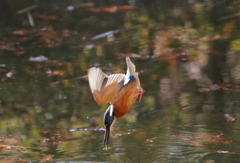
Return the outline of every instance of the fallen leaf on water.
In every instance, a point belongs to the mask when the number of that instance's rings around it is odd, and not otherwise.
[[[215,135],[201,134],[200,134],[193,135],[194,138],[198,140],[201,140],[212,143],[218,143],[222,144],[231,145],[232,143],[232,141],[226,138],[221,137],[221,135]]]
[[[19,144],[20,143],[17,139],[13,138],[10,138],[0,137],[1,140],[8,144]]]
[[[143,142],[146,144],[146,143],[150,143],[155,142],[153,141],[157,138],[155,137],[153,137],[149,139],[145,139],[147,140]]]
[[[14,54],[18,56],[24,54],[26,52],[21,50],[19,51],[13,51]]]
[[[203,142],[218,143],[227,145],[231,145],[232,143],[232,141],[226,138],[221,137],[221,135],[216,135],[200,134],[197,134],[189,136],[181,135],[171,135],[171,137],[174,137],[181,140],[185,141],[187,143],[196,147],[201,147],[203,145],[202,140]]]
[[[32,37],[22,37],[20,38],[15,38],[16,41],[24,42],[30,40],[34,38]]]
[[[41,36],[43,37],[41,38],[46,38],[56,41],[62,41],[63,39],[63,37],[59,34],[57,32],[46,30],[41,30],[43,31],[39,31],[38,35]]]
[[[64,37],[68,37],[74,34],[76,34],[76,32],[71,31],[67,29],[66,29],[62,31],[62,36]]]
[[[66,72],[61,70],[57,70],[53,71],[49,70],[46,72],[48,75],[49,76],[63,76],[67,73]]]
[[[51,39],[46,37],[43,37],[39,39],[39,43],[42,45],[46,45],[44,46],[52,44],[52,40]]]
[[[90,8],[86,9],[87,11],[94,12],[101,12],[110,13],[114,13],[118,12],[118,10],[117,6],[111,6],[107,7],[100,7]]]
[[[18,35],[24,35],[28,33],[28,31],[24,30],[16,30],[18,31],[14,31],[13,34]]]
[[[207,150],[206,152],[216,153],[223,154],[229,154],[236,155],[240,155],[240,153],[232,152],[227,151],[215,150]]]
[[[37,31],[38,30],[34,29],[29,31],[27,30],[17,30],[12,32],[12,34],[17,35],[26,35],[31,34],[37,32]]]
[[[48,155],[42,154],[42,160],[39,162],[44,162],[52,160],[53,155],[52,157],[52,155]]]
[[[90,3],[88,3],[74,4],[70,6],[72,6],[76,8],[81,7],[90,7],[94,6],[94,3],[88,2]]]
[[[221,90],[229,92],[240,92],[240,87],[238,86],[234,86],[230,84],[216,84],[212,85],[208,88],[202,90],[201,92],[208,92],[217,90]]]
[[[90,8],[86,9],[86,11],[93,12],[102,12],[100,11],[101,9],[97,7],[93,7],[95,8]]]
[[[35,15],[36,18],[38,18],[46,20],[57,20],[57,17],[53,15],[41,14]]]
[[[136,7],[128,5],[124,5],[122,6],[118,6],[119,10],[131,10],[135,8]]]
[[[188,141],[187,142],[187,143],[195,147],[202,147],[203,145],[203,143],[199,141],[195,140],[190,140]]]
[[[114,13],[118,11],[118,7],[114,6],[110,6],[108,7],[103,7],[101,8],[101,12],[112,13]]]
[[[29,44],[34,46],[39,45],[49,47],[55,47],[60,45],[66,43],[64,39],[71,36],[75,34],[77,34],[77,32],[66,29],[59,31],[54,30],[52,26],[48,26],[42,29],[24,30],[21,29],[11,32],[4,37],[0,37],[0,51],[9,51],[16,55],[21,55],[25,53],[26,44],[24,43],[28,42],[27,46],[29,46]],[[48,16],[48,19],[57,19],[53,16]],[[41,14],[36,17],[41,17],[45,16]]]
[[[39,72],[29,67],[25,67],[27,68],[24,68],[24,70],[28,75],[32,76],[38,73]]]
[[[192,139],[188,136],[180,135],[171,135],[171,137],[174,137],[178,139],[184,140],[188,140]]]
[[[224,116],[227,120],[231,122],[235,121],[235,118],[231,116],[228,114],[224,114]]]
[[[189,136],[179,135],[171,135],[171,137],[174,137],[181,140],[185,141],[186,143],[195,147],[200,147],[204,144],[202,142],[195,140],[193,140],[195,139]]]
[[[26,150],[26,148],[22,146],[18,146],[6,145],[1,144],[0,147],[0,151],[10,150],[8,151],[14,150],[21,151]]]
[[[199,37],[199,41],[212,41],[220,38],[222,36],[218,35],[213,35],[215,36],[207,36],[200,38]]]
[[[126,6],[114,6],[100,7],[96,7],[88,8],[85,10],[92,12],[96,12],[111,13],[122,12],[130,10],[134,8],[133,6],[129,6],[125,5]]]

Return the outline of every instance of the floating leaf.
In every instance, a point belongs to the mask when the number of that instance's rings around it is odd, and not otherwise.
[[[0,144],[0,151],[7,151],[5,150],[12,151],[25,151],[26,149],[26,148],[22,146],[18,146],[6,145]]]
[[[42,156],[42,160],[39,162],[46,162],[52,160],[53,155],[52,157],[52,155],[47,155],[43,154]]]
[[[155,137],[153,137],[149,139],[145,139],[147,140],[143,142],[146,144],[146,143],[150,143],[155,142],[153,141],[157,138]]]
[[[235,121],[235,118],[231,116],[228,114],[224,114],[224,116],[227,120],[231,122]]]
[[[218,143],[222,144],[231,145],[232,143],[232,141],[228,139],[221,137],[221,135],[216,135],[200,134],[196,134],[192,136],[195,138],[195,139],[204,141],[212,143]]]
[[[46,20],[57,20],[57,17],[53,15],[43,14],[39,14],[34,16],[37,18],[38,18]]]
[[[194,135],[189,136],[181,135],[171,135],[171,137],[174,137],[178,139],[183,140],[187,143],[194,146],[195,147],[201,147],[203,145],[202,142],[203,140],[203,142],[218,143],[227,145],[231,145],[232,143],[232,141],[228,139],[221,137],[222,133],[221,135],[216,135],[200,134],[196,134]]]
[[[57,70],[53,71],[49,70],[46,72],[48,75],[49,76],[64,76],[66,73],[66,71],[61,70]]]
[[[90,3],[86,3],[74,4],[70,6],[73,6],[74,8],[85,7],[90,7],[94,6],[94,3],[88,2]]]
[[[98,12],[109,13],[124,12],[130,10],[131,10],[135,7],[131,6],[126,6],[127,5],[123,6],[110,6],[100,7],[88,8],[85,10],[92,12]]]
[[[234,152],[225,151],[217,150],[207,150],[206,152],[216,153],[223,154],[227,154],[236,155],[240,155],[240,153]]]

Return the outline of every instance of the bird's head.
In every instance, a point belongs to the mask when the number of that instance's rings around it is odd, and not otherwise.
[[[110,104],[110,105],[106,111],[104,115],[104,119],[103,119],[106,131],[105,129],[104,142],[105,149],[109,148],[108,147],[109,138],[111,129],[114,124],[116,120],[114,113],[114,108],[113,104]]]

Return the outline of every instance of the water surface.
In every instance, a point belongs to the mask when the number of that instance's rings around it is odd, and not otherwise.
[[[188,3],[184,4],[179,4],[180,8],[174,8],[171,4],[163,3],[166,8],[158,12],[152,12],[157,8],[164,8],[155,1],[148,2],[136,1],[135,5],[129,6],[129,3],[99,3],[92,1],[87,3],[80,1],[68,2],[46,1],[30,4],[24,1],[16,3],[6,1],[1,3],[1,8],[5,7],[1,20],[6,21],[1,28],[0,51],[0,146],[0,162],[56,162],[60,163],[101,162],[125,162],[134,163],[138,162],[169,163],[212,163],[239,162],[240,156],[240,144],[238,136],[240,132],[238,117],[239,117],[238,60],[238,41],[231,32],[236,32],[231,28],[230,34],[220,30],[215,26],[215,22],[205,23],[208,15],[196,17],[206,26],[199,25],[189,17],[185,19],[181,13]],[[96,104],[90,91],[87,79],[87,69],[94,66],[101,67],[106,74],[119,73],[125,73],[126,68],[125,57],[129,56],[136,66],[141,81],[141,85],[145,92],[141,101],[136,101],[130,111],[117,121],[111,133],[109,150],[103,150],[103,115],[108,105],[100,106]],[[37,5],[30,13],[34,22],[34,27],[26,13],[16,16],[16,12],[31,5]],[[204,3],[197,2],[192,4],[191,12],[195,13],[193,8],[200,6],[199,12],[204,13],[205,9],[201,7]],[[232,26],[237,28],[237,24],[222,22],[221,26]],[[8,12],[11,16],[9,20],[4,17]],[[171,12],[180,14],[172,17]],[[115,8],[110,7],[116,5],[121,7]]]

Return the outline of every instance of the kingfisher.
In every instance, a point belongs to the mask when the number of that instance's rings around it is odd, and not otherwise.
[[[109,141],[110,132],[116,120],[126,114],[133,104],[137,99],[141,102],[142,95],[144,91],[140,85],[140,81],[138,76],[138,72],[135,71],[135,66],[132,62],[129,57],[126,57],[126,61],[127,69],[126,74],[116,74],[106,75],[100,68],[94,67],[88,69],[88,75],[89,85],[92,93],[95,100],[99,105],[103,105],[109,102],[109,107],[105,112],[103,120],[105,127],[104,144],[105,150],[107,150]]]

